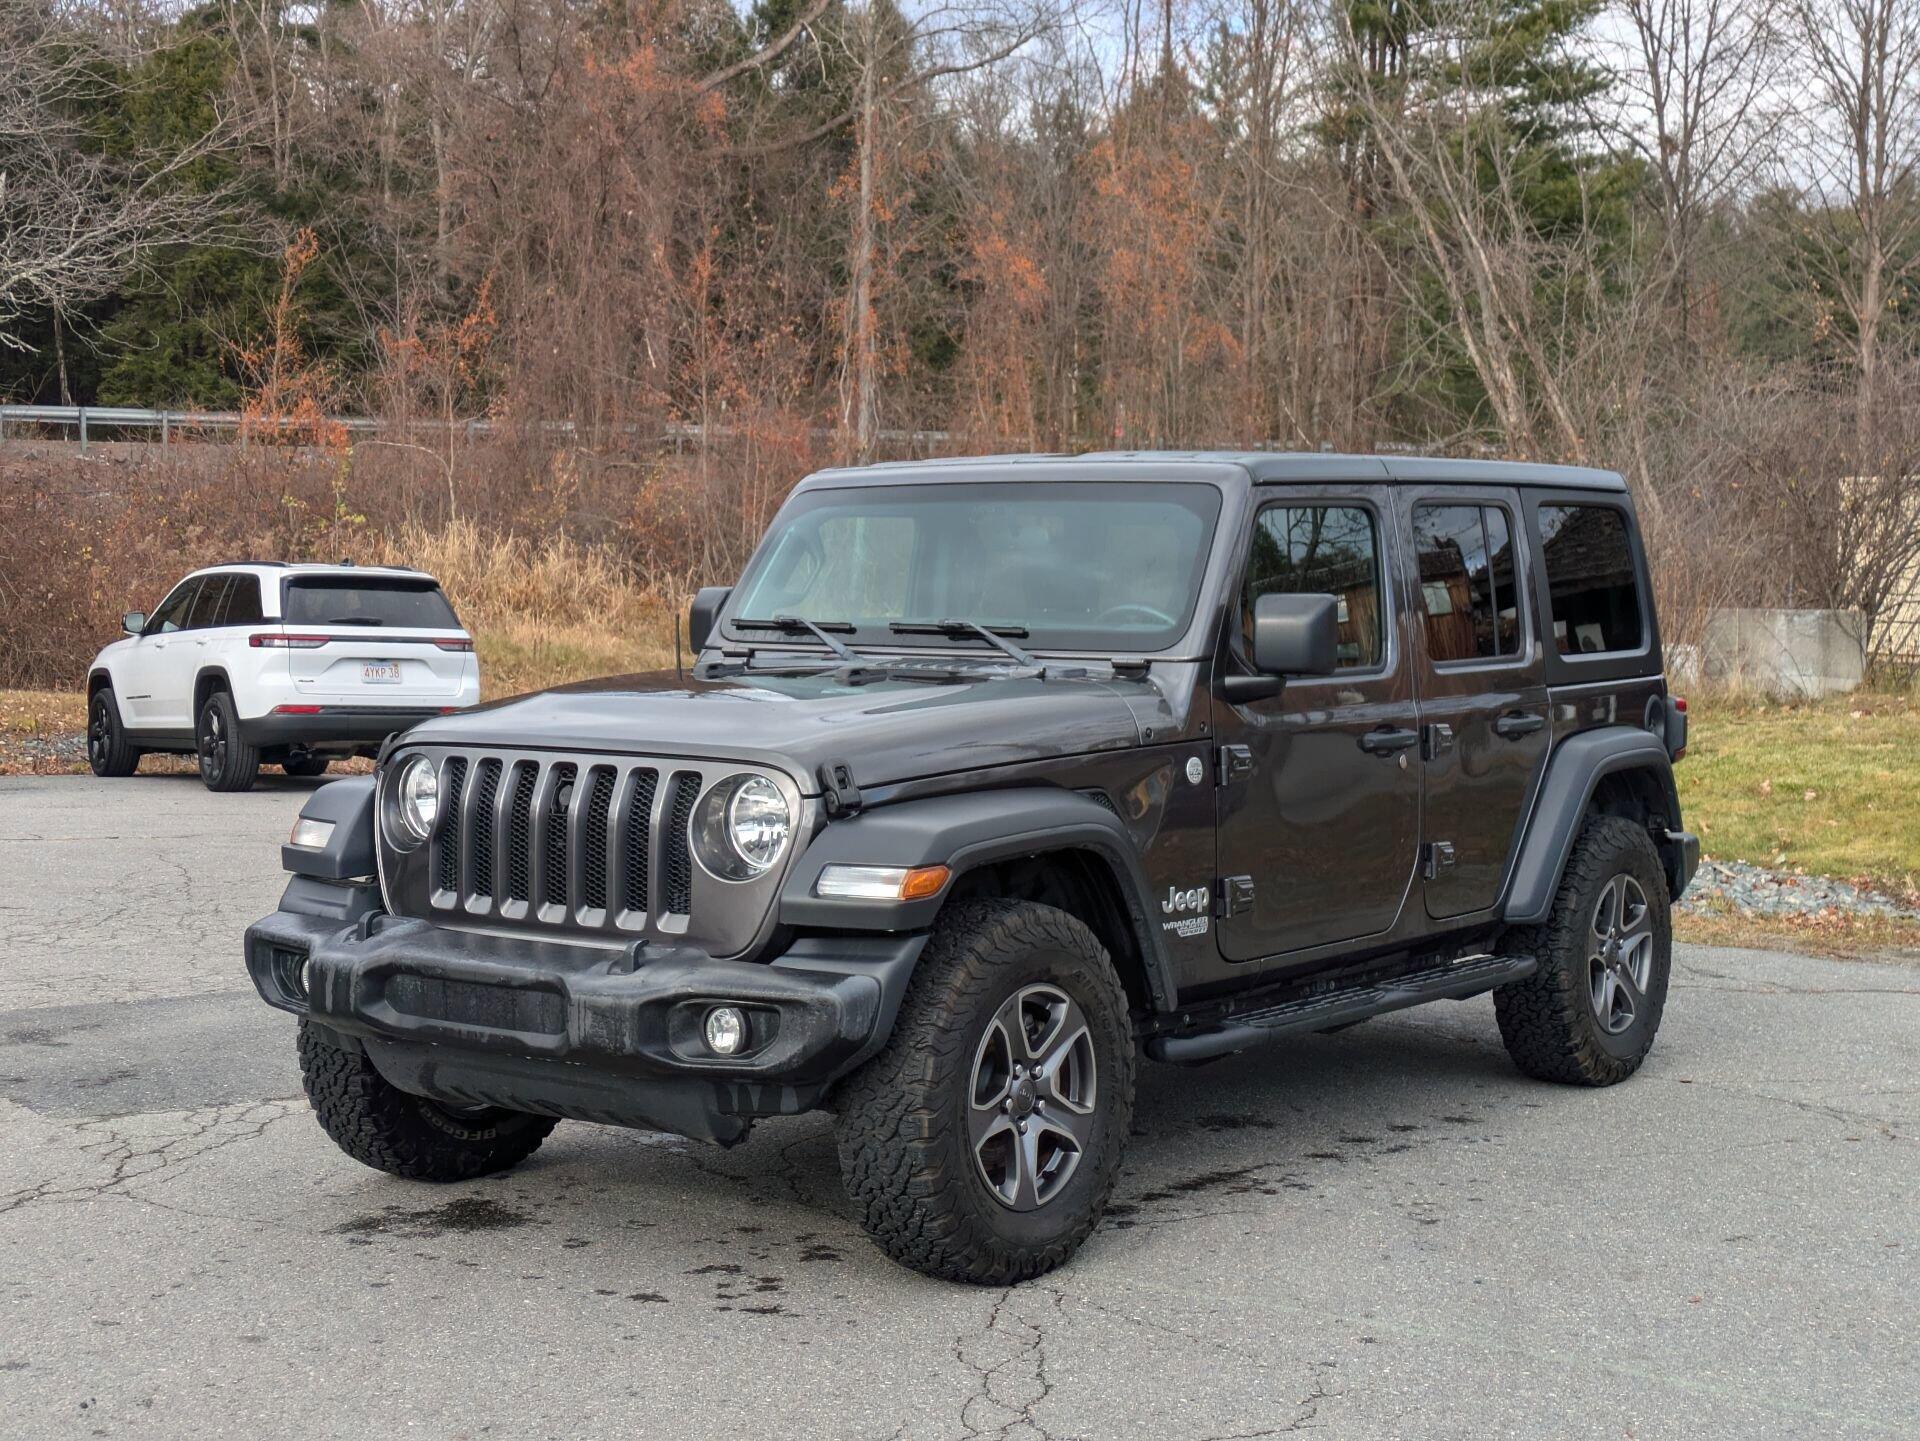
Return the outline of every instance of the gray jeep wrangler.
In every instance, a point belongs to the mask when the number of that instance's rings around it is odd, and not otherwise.
[[[685,671],[608,678],[427,721],[389,743],[376,773],[315,791],[281,856],[292,877],[279,910],[247,931],[246,962],[264,1000],[297,1016],[304,1082],[321,1125],[355,1159],[401,1177],[444,1182],[503,1170],[528,1156],[562,1117],[740,1143],[757,1118],[830,1109],[846,1186],[865,1228],[898,1261],[939,1277],[998,1284],[1042,1273],[1068,1259],[1100,1219],[1129,1135],[1138,1057],[1181,1066],[1422,1003],[1492,993],[1500,1032],[1518,1068],[1545,1081],[1606,1086],[1631,1076],[1651,1047],[1668,993],[1671,905],[1698,863],[1672,780],[1686,741],[1685,703],[1669,695],[1635,510],[1618,475],[1544,466],[1355,456],[1118,454],[914,463],[818,473],[794,490],[736,586],[699,593]]]

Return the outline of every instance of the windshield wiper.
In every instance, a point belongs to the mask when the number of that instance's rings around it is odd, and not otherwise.
[[[898,634],[929,634],[955,638],[977,637],[985,640],[1023,666],[1044,671],[1044,665],[1034,656],[1005,637],[1012,636],[1025,637],[1030,633],[1026,627],[1014,625],[991,627],[967,619],[946,619],[929,622],[898,621],[889,623],[889,631]]]
[[[383,626],[384,622],[378,619],[363,617],[336,617],[327,619],[323,624],[346,626],[379,627]]]
[[[736,619],[731,623],[738,629],[772,630],[791,635],[807,634],[816,639],[842,661],[855,666],[871,666],[872,658],[863,656],[835,638],[830,631],[854,632],[856,628],[851,623],[843,621],[828,621],[818,622],[795,616],[777,616],[763,619]]]

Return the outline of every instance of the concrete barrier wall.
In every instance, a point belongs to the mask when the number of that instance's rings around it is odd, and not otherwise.
[[[1866,670],[1865,621],[1859,611],[1759,609],[1730,609],[1717,612],[1709,621],[1698,654],[1688,658],[1704,681],[1752,688],[1783,697],[1816,697],[1851,691],[1860,686]]]

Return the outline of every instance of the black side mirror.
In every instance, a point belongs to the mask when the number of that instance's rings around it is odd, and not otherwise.
[[[129,635],[138,635],[143,632],[147,619],[146,613],[136,611],[131,611],[123,614],[122,621],[123,632]]]
[[[1338,599],[1330,594],[1300,593],[1272,593],[1260,596],[1255,602],[1252,659],[1257,670],[1268,676],[1322,676],[1334,674],[1338,666]]]
[[[1338,668],[1338,599],[1331,594],[1301,594],[1269,594],[1258,597],[1254,606],[1251,658],[1258,675],[1227,675],[1218,682],[1223,699],[1240,704],[1279,695],[1284,677],[1332,675]]]
[[[713,630],[719,615],[731,593],[731,587],[714,586],[702,588],[696,592],[690,607],[688,626],[688,637],[690,648],[697,653],[704,648]]]

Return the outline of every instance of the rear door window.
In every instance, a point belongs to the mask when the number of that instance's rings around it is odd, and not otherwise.
[[[218,624],[217,616],[225,600],[231,577],[222,573],[205,577],[184,625],[185,629],[206,629]]]
[[[1624,513],[1616,507],[1605,505],[1558,504],[1539,507],[1539,522],[1556,649],[1563,657],[1636,650],[1643,645],[1645,635],[1637,584],[1635,560]]]
[[[225,627],[259,624],[263,618],[260,584],[257,577],[249,574],[236,574],[230,577],[230,583],[222,609],[216,617],[214,624]]]
[[[1516,657],[1520,650],[1520,621],[1508,511],[1494,504],[1416,505],[1412,514],[1429,658],[1435,664]]]
[[[326,625],[431,629],[459,629],[459,620],[438,585],[432,581],[385,577],[329,576],[292,579],[287,584],[285,624]]]

